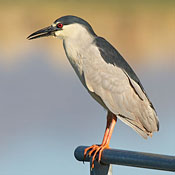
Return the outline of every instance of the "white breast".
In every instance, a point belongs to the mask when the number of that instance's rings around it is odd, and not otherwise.
[[[70,63],[74,69],[75,71],[82,83],[84,83],[84,81],[82,77],[83,72],[82,67],[83,67],[82,64],[83,55],[82,57],[80,50],[79,52],[79,48],[75,47],[78,46],[72,42],[70,44],[69,42],[67,43],[63,41],[63,45],[64,45],[65,52]]]

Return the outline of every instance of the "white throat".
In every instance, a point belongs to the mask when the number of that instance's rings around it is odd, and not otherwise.
[[[79,24],[70,24],[72,25],[65,26],[64,31],[64,35],[63,40],[64,48],[68,57],[71,57],[73,59],[78,59],[80,57],[81,53],[85,52],[92,43],[94,39],[94,36],[89,33],[86,28]]]

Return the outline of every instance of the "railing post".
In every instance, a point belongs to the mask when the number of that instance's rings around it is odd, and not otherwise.
[[[112,165],[109,165],[97,163],[99,162],[95,160],[94,163],[94,168],[92,169],[91,167],[92,163],[91,165],[92,161],[91,163],[92,158],[90,161],[90,175],[112,175]]]

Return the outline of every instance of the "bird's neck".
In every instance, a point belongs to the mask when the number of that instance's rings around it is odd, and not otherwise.
[[[88,53],[88,51],[91,45],[94,40],[94,38],[88,35],[80,35],[76,38],[69,38],[63,39],[63,44],[65,51],[66,54],[69,61],[80,79],[80,80],[84,85],[85,83],[82,75],[83,73],[83,59],[87,58],[86,57],[86,53]]]
[[[75,35],[68,38],[66,38],[63,40],[64,44],[69,45],[78,46],[79,48],[86,47],[92,43],[94,39],[94,36],[93,36],[88,33],[81,33],[76,35]]]
[[[82,34],[80,34],[75,36],[75,35],[71,37],[63,39],[63,43],[65,51],[68,57],[71,57],[73,59],[78,59],[79,55],[80,57],[82,53],[83,55],[83,52],[86,52],[89,47],[93,42],[94,41],[94,37],[91,35],[84,33]]]

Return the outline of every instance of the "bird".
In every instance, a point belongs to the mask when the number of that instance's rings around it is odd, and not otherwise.
[[[116,49],[106,40],[104,38],[97,35],[89,23],[83,19],[79,17],[71,15],[66,15],[57,19],[48,27],[39,30],[26,37],[30,40],[38,38],[52,36],[63,40],[63,45],[67,58],[75,71],[81,82],[89,93],[107,112],[107,118],[106,127],[103,139],[100,145],[95,144],[89,147],[84,150],[84,158],[87,156],[92,157],[92,168],[94,168],[94,162],[97,158],[100,163],[103,150],[111,148],[109,146],[114,127],[118,119],[119,119],[134,130],[144,138],[147,139],[148,136],[152,137],[153,132],[159,131],[159,122],[157,114],[142,85],[138,77],[128,63]],[[105,24],[101,26],[104,30],[108,30]]]

